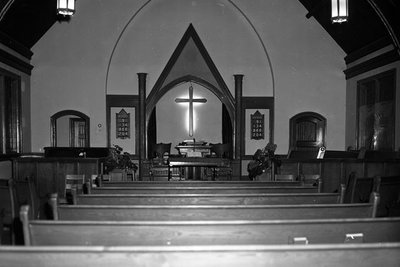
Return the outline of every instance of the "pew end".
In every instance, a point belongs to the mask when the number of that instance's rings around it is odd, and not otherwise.
[[[31,246],[31,238],[29,226],[29,217],[30,209],[29,205],[23,205],[20,209],[20,219],[22,223],[22,225],[24,241],[25,246]]]
[[[50,196],[49,200],[49,204],[51,208],[52,216],[53,220],[58,220],[59,218],[58,212],[58,208],[59,202],[58,193],[52,193]]]
[[[300,174],[300,180],[303,184],[304,186],[309,185],[311,185],[317,187],[317,192],[321,193],[323,190],[323,180],[320,174]]]
[[[369,202],[373,204],[372,209],[372,216],[373,218],[377,217],[377,214],[380,201],[380,194],[376,192],[372,192],[370,196],[370,198]]]

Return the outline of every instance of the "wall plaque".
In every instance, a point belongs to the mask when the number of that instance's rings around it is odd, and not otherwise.
[[[124,109],[120,109],[122,110],[118,113],[116,113],[116,138],[125,139],[129,139],[130,137],[130,113],[127,113]]]
[[[251,128],[250,126],[251,134],[251,139],[260,140],[260,139],[264,139],[264,114],[262,114],[257,110],[255,113],[250,115],[251,117]]]

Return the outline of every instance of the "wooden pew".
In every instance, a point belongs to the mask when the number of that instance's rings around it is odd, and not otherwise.
[[[150,247],[146,246],[126,247],[82,246],[50,246],[14,247],[8,246],[0,248],[0,265],[10,267],[24,266],[37,267],[47,266],[58,267],[103,267],[116,266],[120,267],[143,266],[180,266],[203,267],[208,266],[231,267],[241,267],[245,266],[260,267],[278,266],[283,267],[307,267],[314,266],[335,267],[339,266],[368,267],[384,266],[389,267],[398,267],[400,260],[400,243],[374,243],[370,244],[329,244],[300,246],[286,245],[248,245],[236,246],[232,245],[222,246],[160,246]]]
[[[105,221],[110,220],[133,221],[181,221],[188,220],[192,221],[201,220],[261,220],[284,219],[301,219],[334,218],[354,218],[375,217],[379,198],[378,194],[372,193],[370,203],[340,204],[303,204],[281,205],[62,205],[58,206],[52,201],[54,219],[65,219],[72,220],[73,217],[76,220],[101,220]]]
[[[2,179],[0,185],[0,216],[2,216],[3,229],[7,230],[2,232],[2,238],[3,236],[2,242],[7,239],[7,243],[15,244],[16,240],[15,231],[16,225],[16,221],[18,217],[18,208],[16,202],[16,198],[15,193],[14,184],[12,179],[6,180]]]
[[[274,187],[279,186],[299,186],[303,185],[303,181],[205,181],[187,180],[185,181],[122,181],[102,181],[101,183],[95,182],[100,187],[155,187],[197,187],[195,186],[204,187],[234,187],[232,188],[241,187],[261,187],[270,186]],[[97,181],[101,181],[98,178]]]
[[[386,177],[376,176],[374,180],[375,191],[379,193],[381,197],[378,207],[377,216],[400,216],[400,176],[390,176]]]
[[[233,194],[256,193],[318,193],[318,186],[301,185],[299,186],[261,186],[263,187],[246,186],[236,187],[234,188],[230,186],[188,186],[166,187],[161,186],[143,187],[106,187],[92,188],[88,194],[179,194],[183,193],[190,194],[210,194],[229,193]]]
[[[1,247],[3,236],[4,226],[3,222],[4,214],[4,209],[0,209],[0,245]]]
[[[76,220],[76,216],[73,215],[63,220],[54,221],[50,220],[30,220],[26,214],[29,206],[25,206],[21,211],[25,241],[25,245],[105,245],[109,246],[156,245],[224,245],[233,244],[237,245],[252,244],[312,244],[354,242],[400,242],[400,218],[356,218],[334,219],[270,220],[191,221],[121,221],[116,219],[107,221],[95,220]]]
[[[40,199],[36,191],[36,186],[32,178],[30,177],[25,177],[25,179],[21,180],[14,180],[13,182],[15,190],[15,198],[16,196],[15,204],[18,208],[19,209],[22,205],[26,205],[28,204],[31,208],[31,214],[32,218],[39,218],[40,216]]]
[[[326,204],[343,203],[343,197],[345,190],[344,188],[340,193],[272,193],[258,194],[254,193],[240,194],[92,194],[90,195],[73,193],[73,203],[83,205],[169,205],[254,205],[295,204]],[[52,194],[50,200],[57,198],[57,194]]]
[[[368,202],[370,193],[374,191],[379,193],[381,198],[380,202],[378,207],[377,216],[381,217],[384,216],[400,216],[400,176],[385,176],[363,177],[356,177],[353,172],[349,177],[348,183],[344,197],[344,203],[363,203]]]
[[[357,159],[359,154],[359,151],[353,151],[355,150],[349,151],[330,150],[326,150],[323,156],[324,159]]]

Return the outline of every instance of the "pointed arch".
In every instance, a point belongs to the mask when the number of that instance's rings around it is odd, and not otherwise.
[[[186,82],[193,82],[202,85],[214,93],[226,107],[230,116],[232,123],[234,120],[234,99],[222,77],[212,60],[210,56],[195,30],[192,24],[190,24],[178,45],[155,84],[146,100],[146,122],[148,122],[150,115],[156,104],[164,94],[178,84]],[[190,62],[184,57],[185,53],[189,54],[198,59],[196,62]],[[196,69],[202,70],[197,73],[196,74]]]

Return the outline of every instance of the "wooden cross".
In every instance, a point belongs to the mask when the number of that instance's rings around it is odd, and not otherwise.
[[[193,135],[193,103],[204,103],[208,101],[204,98],[198,98],[194,99],[193,96],[193,88],[191,85],[189,88],[189,98],[176,98],[175,101],[177,103],[189,103],[189,136],[192,137]]]

